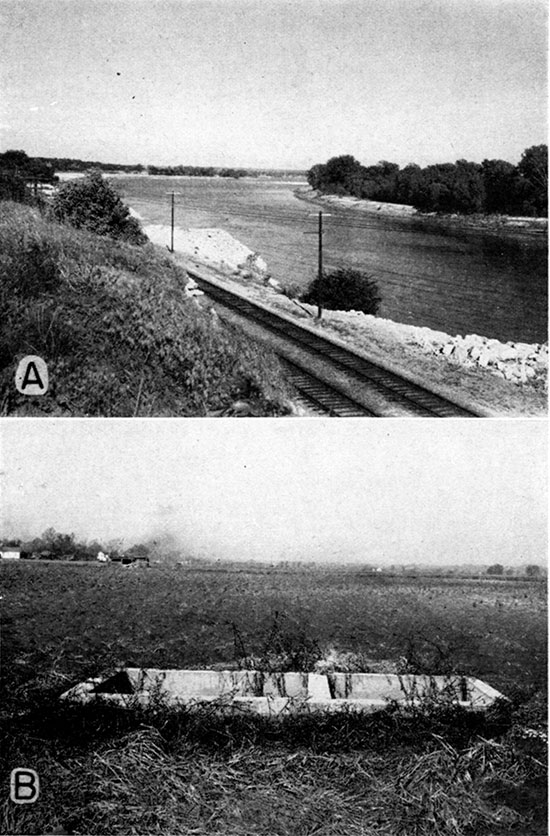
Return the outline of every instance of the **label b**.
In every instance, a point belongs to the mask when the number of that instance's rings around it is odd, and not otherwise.
[[[10,797],[13,802],[19,804],[24,804],[33,803],[37,801],[39,794],[39,778],[36,770],[25,768],[17,768],[12,770],[10,780]]]

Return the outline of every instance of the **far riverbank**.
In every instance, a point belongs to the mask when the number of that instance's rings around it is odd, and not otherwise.
[[[309,187],[300,187],[294,190],[294,194],[298,199],[311,203],[366,214],[399,218],[414,218],[420,220],[426,220],[486,231],[495,230],[499,231],[522,232],[537,234],[545,233],[548,229],[548,218],[518,217],[499,215],[447,215],[432,213],[421,213],[412,206],[404,204],[387,203],[362,199],[351,196],[341,196],[333,194],[326,194]]]

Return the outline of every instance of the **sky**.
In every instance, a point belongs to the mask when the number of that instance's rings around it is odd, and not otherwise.
[[[374,563],[489,564],[497,562],[512,566],[545,561],[547,534],[547,424],[541,420],[403,420],[399,421],[321,420],[93,419],[11,419],[2,421],[0,437],[0,536],[26,538],[43,532],[48,527],[83,538],[102,541],[123,537],[127,546],[148,538],[171,535],[188,555],[217,559],[304,560]]]
[[[1,55],[0,60],[0,150],[23,149],[30,155],[68,157],[123,163],[306,168],[340,154],[351,154],[367,166],[383,159],[401,164],[501,158],[517,164],[525,148],[546,142],[547,0],[137,0],[0,0]]]

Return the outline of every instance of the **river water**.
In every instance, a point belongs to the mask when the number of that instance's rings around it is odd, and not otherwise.
[[[468,230],[428,219],[382,217],[331,207],[324,221],[323,249],[325,269],[350,266],[363,270],[377,280],[383,301],[378,315],[398,321],[428,327],[454,335],[474,333],[504,341],[544,342],[547,338],[548,285],[546,233],[505,232]],[[293,192],[299,183],[253,179],[179,178],[137,176],[117,178],[116,182],[125,200],[142,216],[144,224],[170,224],[170,191],[175,190],[175,224],[179,227],[222,227],[264,258],[273,277],[285,284],[307,285],[316,274],[318,257],[317,218],[318,207],[296,198]]]

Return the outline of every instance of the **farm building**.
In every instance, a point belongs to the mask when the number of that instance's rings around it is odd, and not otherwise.
[[[20,559],[21,557],[22,551],[20,547],[10,546],[0,546],[0,559]]]

